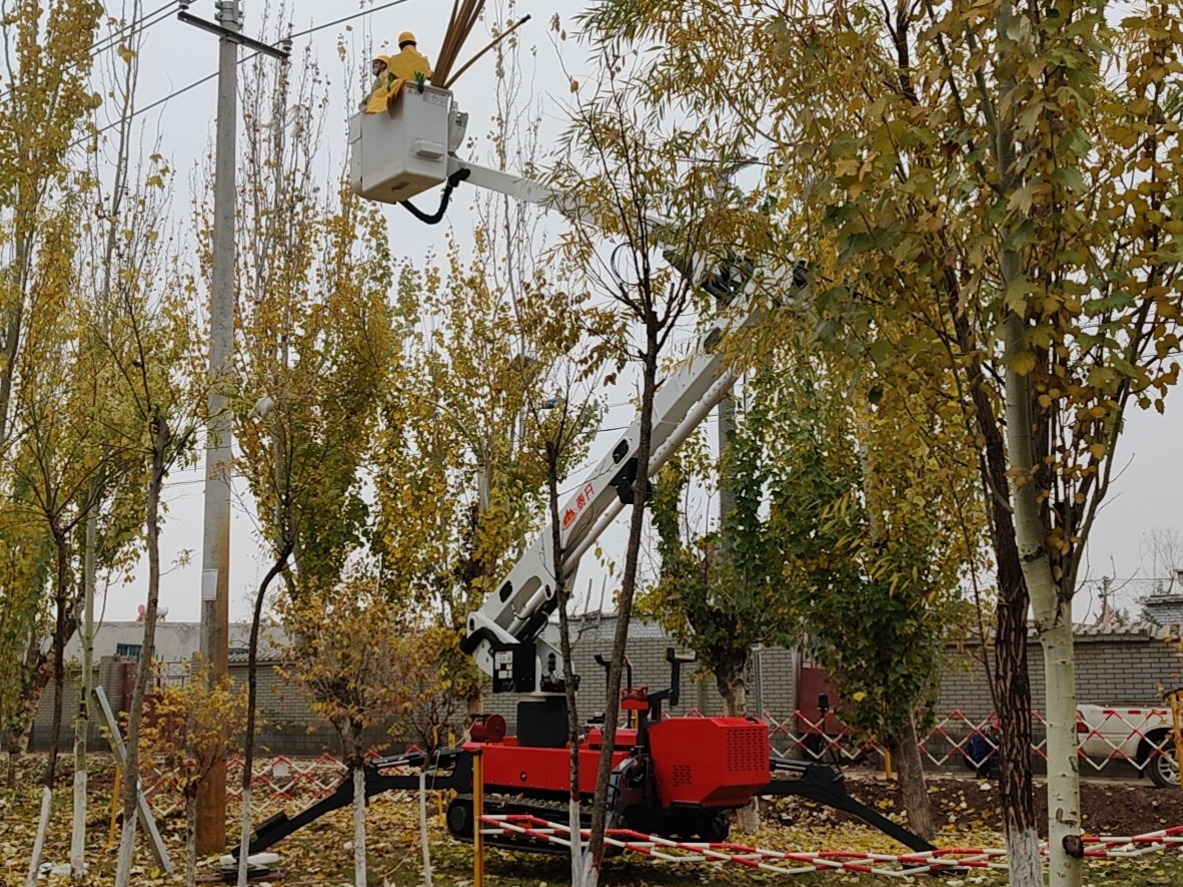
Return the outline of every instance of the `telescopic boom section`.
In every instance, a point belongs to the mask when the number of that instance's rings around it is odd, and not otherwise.
[[[563,692],[561,653],[539,636],[557,605],[552,531],[548,524],[497,589],[488,595],[482,607],[468,616],[467,635],[460,645],[494,681],[494,691],[545,694]],[[563,580],[572,584],[580,559],[632,497],[639,465],[635,454],[641,437],[639,415],[603,459],[584,476],[577,489],[560,509]],[[735,376],[723,356],[701,348],[663,383],[655,397],[651,454],[647,474],[652,477],[730,389]],[[754,322],[759,312],[749,310],[733,322],[731,329]],[[725,325],[719,324],[704,340],[717,339]]]

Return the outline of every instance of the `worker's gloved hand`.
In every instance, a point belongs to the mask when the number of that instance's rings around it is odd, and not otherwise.
[[[415,71],[414,77],[420,94],[424,93],[425,79],[423,72]]]

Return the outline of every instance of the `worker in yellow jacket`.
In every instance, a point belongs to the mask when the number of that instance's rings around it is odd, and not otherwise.
[[[417,42],[414,34],[408,31],[399,35],[399,53],[392,56],[379,56],[374,60],[372,68],[377,79],[366,108],[368,114],[382,113],[388,110],[391,101],[400,93],[405,82],[418,82],[421,86],[433,74],[428,59],[417,50]]]

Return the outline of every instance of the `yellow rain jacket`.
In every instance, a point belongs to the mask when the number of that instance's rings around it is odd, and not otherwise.
[[[404,82],[414,82],[417,74],[421,74],[425,81],[431,77],[432,71],[427,58],[419,52],[414,45],[408,45],[397,54],[389,57],[381,57],[387,61],[388,67],[378,78],[366,109],[366,114],[386,113],[390,103],[401,92]]]

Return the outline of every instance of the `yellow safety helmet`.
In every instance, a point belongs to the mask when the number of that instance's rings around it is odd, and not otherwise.
[[[409,31],[404,31],[399,36],[398,41],[398,45],[400,49],[404,48],[408,44],[417,46],[417,41],[414,34]]]

